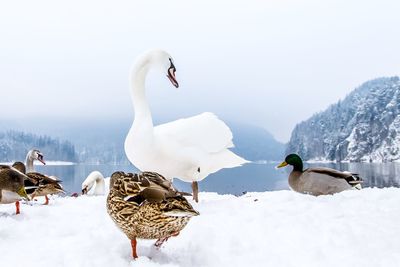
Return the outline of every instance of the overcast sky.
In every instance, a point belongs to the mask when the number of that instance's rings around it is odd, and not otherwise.
[[[66,1],[3,1],[0,5],[0,72],[1,108],[0,119],[37,118],[59,117],[64,118],[116,118],[133,117],[128,84],[129,69],[136,56],[150,48],[164,48],[174,57],[180,89],[174,89],[164,74],[152,73],[148,78],[148,97],[152,107],[154,118],[173,119],[196,114],[205,111],[211,111],[226,119],[243,121],[261,126],[268,130],[280,141],[288,141],[294,125],[337,101],[363,82],[376,77],[400,75],[400,1],[303,0],[189,1],[97,1],[70,0]]]

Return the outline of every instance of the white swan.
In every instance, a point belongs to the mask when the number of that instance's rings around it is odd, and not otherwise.
[[[125,140],[125,151],[129,161],[142,171],[150,171],[157,172],[169,179],[178,178],[187,182],[192,182],[193,196],[196,202],[198,201],[198,187],[197,182],[205,178],[210,174],[218,171],[223,168],[230,168],[240,166],[248,161],[238,156],[228,149],[234,146],[232,140],[232,133],[227,125],[213,114],[208,112],[188,118],[181,119],[154,127],[150,110],[145,95],[145,79],[148,72],[151,68],[156,68],[165,73],[173,85],[178,88],[179,86],[175,76],[176,69],[171,56],[163,50],[152,50],[139,57],[131,71],[131,84],[132,98],[135,114],[134,122]]]
[[[87,177],[82,184],[82,194],[95,195],[105,195],[108,188],[109,181],[109,177],[105,178],[104,177],[101,172],[97,171],[92,171]]]
[[[34,161],[37,160],[41,162],[44,166],[46,164],[44,160],[43,155],[38,149],[32,149],[27,153],[25,163],[26,167],[26,171],[27,173],[31,172],[35,172],[34,165]]]

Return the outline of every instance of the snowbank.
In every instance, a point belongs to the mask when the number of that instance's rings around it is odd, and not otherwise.
[[[200,193],[201,202],[193,205],[200,211],[201,215],[192,219],[178,237],[172,238],[158,251],[152,247],[153,241],[138,241],[139,259],[134,262],[131,258],[130,243],[107,216],[104,197],[53,198],[48,206],[43,206],[36,203],[32,205],[21,205],[21,215],[14,215],[15,205],[0,205],[0,238],[1,266],[45,267],[50,266],[193,266],[325,266],[386,266],[398,266],[400,259],[400,189],[388,188],[386,189],[366,189],[359,191],[349,191],[331,196],[314,197],[289,191],[279,191],[260,193],[249,193],[240,197],[210,193]]]

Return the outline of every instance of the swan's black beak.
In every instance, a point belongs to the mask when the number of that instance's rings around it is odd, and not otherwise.
[[[82,195],[88,194],[87,193],[87,187],[86,187],[82,189]]]
[[[42,154],[38,154],[37,160],[38,159],[43,165],[47,165],[46,164],[45,162]]]
[[[169,70],[168,68],[168,72],[167,76],[173,85],[177,88],[179,87],[179,85],[176,79],[175,73],[176,71],[176,69],[173,63],[172,64],[172,60],[170,58],[170,62],[171,64]]]

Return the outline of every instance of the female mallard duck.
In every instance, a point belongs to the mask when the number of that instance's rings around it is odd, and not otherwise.
[[[0,165],[0,203],[3,204],[16,203],[16,214],[20,214],[19,201],[21,198],[25,198],[29,201],[29,198],[25,190],[24,185],[24,180],[28,178],[22,173],[14,168],[6,165]]]
[[[43,174],[36,172],[30,172],[26,173],[26,169],[24,163],[20,162],[16,162],[11,166],[13,167],[26,175],[28,179],[25,179],[24,182],[27,192],[31,196],[32,200],[34,197],[43,196],[45,197],[45,201],[44,205],[49,205],[49,199],[47,195],[52,194],[65,193],[61,185],[62,181],[53,176],[47,176]]]
[[[310,168],[303,170],[303,163],[301,158],[296,154],[290,154],[285,159],[277,168],[284,167],[288,165],[292,165],[293,169],[289,176],[288,181],[291,188],[295,191],[301,193],[309,194],[317,196],[338,193],[350,189],[361,189],[362,179],[356,174],[348,172],[344,172],[329,168],[320,167],[316,168]]]
[[[157,239],[155,246],[160,247],[169,237],[178,235],[181,230],[185,227],[191,217],[199,215],[182,195],[183,194],[174,189],[170,181],[158,174],[153,172],[145,172],[138,174],[116,172],[112,174],[110,182],[110,190],[107,200],[107,210],[111,218],[116,224],[126,235],[131,240],[132,256],[137,259],[136,246],[137,243],[136,238],[145,239]]]

